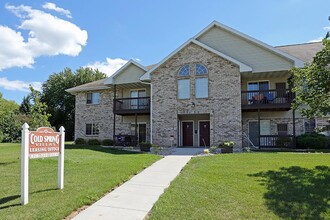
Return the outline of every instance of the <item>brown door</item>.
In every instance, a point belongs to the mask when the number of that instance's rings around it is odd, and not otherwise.
[[[183,146],[193,146],[193,122],[182,122],[182,126],[183,140]]]
[[[277,97],[285,97],[286,91],[286,84],[285,82],[283,83],[275,83],[275,85],[277,93]]]
[[[210,146],[210,122],[208,121],[202,121],[200,122],[199,123],[199,132],[200,146]]]

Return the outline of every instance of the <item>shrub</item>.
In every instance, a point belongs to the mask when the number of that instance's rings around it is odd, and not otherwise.
[[[105,139],[102,141],[102,145],[105,146],[113,146],[114,143],[112,139]]]
[[[95,139],[89,139],[88,141],[88,145],[100,145],[101,144],[99,140]]]
[[[142,142],[138,145],[140,146],[140,150],[145,152],[149,152],[151,147],[152,147],[151,143],[147,142]]]
[[[276,146],[278,147],[282,147],[280,148],[284,147],[288,147],[290,146],[292,141],[291,142],[291,138],[287,137],[279,137],[276,141]]]
[[[235,143],[236,142],[230,141],[225,141],[219,144],[220,149],[221,148],[225,147],[232,148],[234,147]]]
[[[86,141],[82,138],[77,138],[74,143],[77,145],[81,145],[86,144]]]
[[[313,133],[311,134],[305,134],[297,137],[297,147],[300,148],[305,149],[309,148],[314,149],[323,149],[328,147],[328,142],[329,142],[326,136],[325,136],[321,134]]]

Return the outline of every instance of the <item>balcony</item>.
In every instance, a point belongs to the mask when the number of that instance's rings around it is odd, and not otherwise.
[[[262,110],[269,110],[286,111],[291,109],[291,104],[295,96],[289,89],[283,89],[281,90],[261,90],[247,91],[243,91],[241,92],[241,96],[242,110],[245,111],[255,111],[259,109]]]
[[[114,99],[114,102],[113,111],[115,114],[122,115],[149,114],[150,114],[150,97],[140,97],[136,98],[122,98]]]
[[[294,148],[294,136],[292,135],[260,135],[260,140],[259,138],[260,143],[259,147],[262,148]]]

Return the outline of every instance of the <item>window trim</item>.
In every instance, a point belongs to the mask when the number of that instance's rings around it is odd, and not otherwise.
[[[180,78],[178,79],[177,80],[177,99],[182,100],[192,99],[191,98],[191,78]],[[182,98],[180,98],[179,93],[180,95],[179,90],[179,83],[180,79],[182,81],[187,81],[188,79],[189,83],[188,86],[189,86],[188,90],[189,92],[188,97]]]
[[[195,98],[198,99],[208,99],[209,97],[209,81],[208,77],[204,76],[205,77],[196,77],[195,80]],[[207,96],[205,97],[197,97],[197,80],[200,79],[205,79],[207,80],[206,84],[207,82]]]
[[[195,76],[204,76],[209,74],[208,68],[204,65],[200,63],[196,63],[195,66]],[[206,72],[206,73],[197,74],[197,65],[199,65],[205,68]]]
[[[186,64],[182,66],[181,66],[178,71],[177,74],[178,77],[190,77],[191,75],[191,71],[190,64]],[[188,75],[183,75],[179,74],[183,71],[184,68],[188,67]]]
[[[90,137],[93,136],[99,136],[100,132],[100,128],[98,123],[86,123],[85,126],[85,135]],[[90,125],[91,125],[91,134],[87,134],[87,126]],[[98,133],[96,133],[98,134],[94,133],[94,128],[97,127]]]
[[[88,92],[86,95],[86,104],[89,105],[99,105],[101,101],[101,93],[99,92]],[[93,103],[93,94],[99,94],[99,98],[97,103]],[[88,100],[89,102],[88,95],[91,94],[91,98],[90,101],[91,101],[89,104]]]

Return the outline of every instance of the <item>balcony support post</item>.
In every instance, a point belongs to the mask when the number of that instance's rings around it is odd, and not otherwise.
[[[135,143],[136,147],[138,144],[138,140],[137,131],[138,126],[137,122],[138,124],[137,119],[137,113],[135,113]]]
[[[114,91],[113,95],[114,93],[113,102],[113,145],[115,146],[116,139],[115,139],[116,137],[115,135],[116,131],[115,133],[116,129],[116,116],[115,112],[116,108],[116,85],[114,85]]]
[[[295,111],[296,110],[292,109],[293,124],[293,147],[296,148],[296,135],[295,120]]]
[[[260,150],[261,142],[261,138],[260,137],[261,133],[260,118],[260,108],[258,108],[258,140],[259,148]]]

